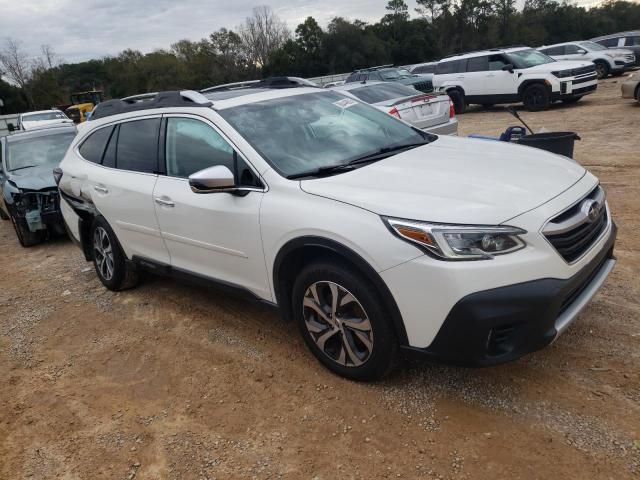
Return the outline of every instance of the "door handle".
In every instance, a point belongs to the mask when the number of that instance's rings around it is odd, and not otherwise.
[[[154,197],[154,201],[159,205],[169,207],[174,207],[175,203],[169,199],[165,197]]]
[[[100,193],[107,194],[109,193],[109,191],[106,187],[98,185],[93,186],[94,190]]]

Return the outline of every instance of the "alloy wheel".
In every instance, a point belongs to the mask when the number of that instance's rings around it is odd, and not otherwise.
[[[595,66],[598,80],[599,79],[603,79],[606,75],[606,67],[605,65],[601,63],[597,63]]]
[[[309,286],[305,293],[303,301],[303,316],[306,328],[318,348],[333,361],[343,366],[350,367],[358,367],[365,363],[372,354],[374,338],[371,322],[366,312],[356,297],[343,287],[333,282],[325,281],[319,281]]]
[[[113,249],[108,235],[106,231],[103,227],[99,226],[94,230],[93,248],[94,246],[94,255],[96,266],[101,276],[108,281],[113,277],[114,269],[114,260]]]

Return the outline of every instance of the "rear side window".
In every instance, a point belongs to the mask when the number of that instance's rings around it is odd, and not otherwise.
[[[540,49],[541,52],[547,55],[552,56],[563,55],[564,53],[564,49],[563,45],[558,47],[553,47],[542,49]]]
[[[478,57],[468,58],[467,68],[467,72],[474,72],[489,71],[489,62],[487,56],[482,56]]]
[[[117,143],[116,162],[117,169],[148,173],[153,173],[157,172],[157,155],[159,135],[160,118],[131,121],[120,124]]]
[[[447,74],[460,73],[466,71],[466,66],[467,60],[463,59],[461,60],[454,60],[441,62],[437,65],[435,74]]]
[[[640,36],[630,36],[625,38],[625,46],[640,46]]]
[[[100,164],[102,163],[102,157],[111,134],[114,127],[111,126],[99,129],[90,135],[88,137],[82,144],[79,149],[79,152],[83,158],[93,163]]]

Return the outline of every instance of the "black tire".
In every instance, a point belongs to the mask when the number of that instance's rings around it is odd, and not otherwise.
[[[5,220],[10,220],[10,217],[6,214],[2,208],[0,208],[0,219]]]
[[[542,84],[536,83],[526,87],[522,94],[522,101],[526,109],[532,112],[546,110],[550,104],[550,95],[548,89]]]
[[[46,237],[46,230],[42,230],[35,232],[30,231],[25,220],[20,218],[16,218],[11,214],[11,220],[18,239],[22,247],[27,248],[43,242]]]
[[[115,234],[109,225],[103,217],[96,217],[91,227],[89,240],[91,243],[91,248],[94,266],[98,277],[104,286],[110,290],[119,291],[134,287],[138,282],[138,272],[134,265],[127,260],[125,255]]]
[[[454,105],[454,110],[456,114],[461,114],[465,113],[466,109],[466,101],[462,92],[458,90],[454,89],[447,92]]]
[[[576,96],[578,97],[573,97],[562,99],[562,102],[565,104],[573,104],[578,102],[582,97],[583,96]]]
[[[610,72],[610,68],[607,62],[601,61],[594,61],[595,64],[597,76],[598,79],[606,79]]]
[[[328,260],[307,265],[300,273],[293,284],[292,300],[293,316],[309,349],[322,364],[334,373],[353,380],[364,381],[379,379],[388,373],[393,367],[398,347],[397,341],[387,313],[381,302],[374,286],[356,270]],[[316,308],[311,308],[305,301],[312,302],[317,306],[326,305],[322,310],[329,321],[323,320]],[[330,302],[335,288],[337,302],[345,305],[339,305],[332,315]],[[326,334],[330,336],[324,342],[319,338]],[[311,291],[315,287],[317,303]],[[355,302],[346,297],[350,293]],[[323,343],[323,348],[317,343]]]
[[[489,109],[495,106],[493,105],[495,104],[489,103],[484,103],[480,105],[485,109]]]

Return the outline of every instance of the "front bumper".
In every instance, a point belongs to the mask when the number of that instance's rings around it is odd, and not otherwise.
[[[411,352],[451,363],[476,366],[489,366],[514,360],[526,354],[540,349],[551,343],[568,327],[594,296],[616,263],[613,253],[617,229],[613,223],[607,240],[600,251],[585,267],[568,279],[546,278],[473,293],[463,298],[456,303],[446,318],[434,340],[427,348],[403,347]]]
[[[623,83],[621,88],[622,94],[622,98],[633,99],[635,98],[636,92],[638,88],[639,83],[637,81],[631,82],[633,81],[625,81],[627,82]]]

